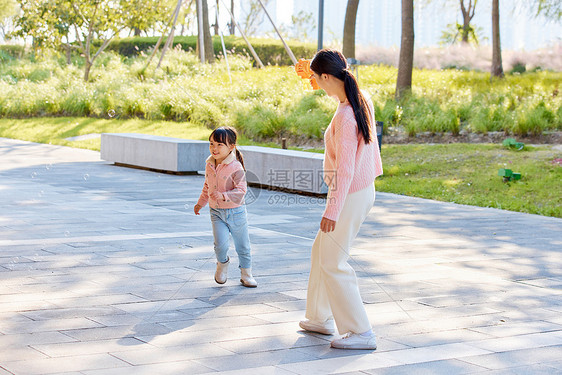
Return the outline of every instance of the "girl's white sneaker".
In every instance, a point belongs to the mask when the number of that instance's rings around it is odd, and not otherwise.
[[[374,335],[367,337],[361,336],[360,334],[350,333],[349,334],[339,339],[334,340],[330,343],[332,348],[345,349],[371,350],[375,350],[377,348],[376,341],[376,336]]]

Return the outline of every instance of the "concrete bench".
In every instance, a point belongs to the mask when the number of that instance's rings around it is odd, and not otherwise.
[[[205,162],[209,155],[209,142],[168,137],[131,133],[102,133],[101,138],[101,159],[123,165],[176,173],[196,173],[205,169]],[[327,193],[327,187],[323,181],[323,154],[255,146],[240,146],[240,150],[244,153],[247,180],[250,185],[268,188],[277,188],[295,192],[322,195]],[[382,123],[377,121],[377,134],[380,146],[382,139]]]
[[[254,146],[240,146],[239,149],[243,153],[246,170],[246,178],[249,184],[269,188],[278,188],[302,193],[323,194],[327,193],[327,187],[323,182],[323,162],[324,158],[323,154],[300,151]]]
[[[167,137],[128,133],[102,133],[101,138],[101,159],[123,165],[176,173],[193,173],[205,170],[205,162],[209,155],[208,142]],[[325,194],[328,190],[322,179],[323,161],[323,154],[255,146],[239,146],[244,156],[247,180],[250,185],[268,188],[275,188],[302,193],[317,194]]]
[[[178,173],[195,173],[204,169],[205,161],[209,154],[209,143],[205,141],[192,140],[160,136],[130,133],[102,133],[101,138],[101,159],[124,165]]]

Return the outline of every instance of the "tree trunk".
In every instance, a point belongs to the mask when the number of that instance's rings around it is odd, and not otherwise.
[[[495,77],[502,78],[504,75],[502,63],[501,48],[500,38],[499,11],[499,0],[492,0],[492,25],[493,49],[492,60],[491,77]]]
[[[398,101],[411,91],[414,51],[414,33],[413,0],[402,0],[402,31],[400,52],[399,59],[398,73],[395,96]]]
[[[348,0],[346,12],[345,17],[344,29],[343,34],[343,47],[342,54],[347,58],[355,58],[355,46],[356,24],[356,18],[359,2],[359,0]]]
[[[217,10],[215,13],[214,33],[215,36],[218,36],[219,34],[219,23],[218,14],[219,4],[219,0],[216,0],[216,4]]]
[[[92,66],[92,63],[87,57],[85,63],[84,77],[84,81],[88,83],[90,71]]]
[[[67,33],[66,38],[66,44],[64,44],[65,48],[66,56],[66,61],[67,65],[71,65],[72,61],[71,60],[71,44]]]
[[[204,50],[205,52],[205,62],[210,63],[214,63],[215,61],[214,50],[210,32],[210,28],[208,14],[208,5],[207,0],[201,0],[202,7],[203,27]],[[197,49],[198,52],[198,46]]]
[[[141,30],[139,28],[135,27],[134,28],[134,35],[135,37],[139,37],[141,34]]]
[[[468,44],[469,33],[470,23],[470,18],[467,16],[469,15],[463,15],[463,22],[462,37],[461,41],[465,44]]]
[[[235,26],[234,21],[233,23],[231,19],[230,26],[230,35],[235,35]],[[231,0],[231,14],[234,14],[234,0]]]
[[[470,29],[471,31],[470,23],[475,13],[475,8],[478,0],[474,0],[474,5],[471,0],[469,0],[468,7],[465,7],[464,0],[460,0],[460,3],[463,20],[463,26],[461,34],[461,41],[468,45]]]

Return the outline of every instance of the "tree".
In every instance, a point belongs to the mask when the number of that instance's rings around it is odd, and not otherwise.
[[[298,14],[291,16],[291,38],[296,39],[307,42],[311,41],[311,37],[309,34],[310,30],[316,29],[316,24],[314,15],[301,10]],[[283,24],[279,27],[282,28]]]
[[[465,0],[459,0],[460,2],[461,11],[463,18],[463,23],[461,35],[461,39],[463,43],[468,44],[469,38],[470,33],[474,34],[474,31],[470,23],[474,17],[476,5],[479,0],[475,0],[473,5],[472,0],[468,0],[468,6],[465,5]]]
[[[492,58],[491,77],[495,77],[502,78],[504,75],[502,63],[501,47],[500,40],[500,28],[499,21],[500,17],[499,12],[499,0],[492,0],[492,54]]]
[[[201,0],[202,13],[203,21],[202,19],[203,27],[204,48],[205,54],[205,62],[210,63],[214,63],[215,60],[213,43],[211,37],[210,31],[210,27],[208,15],[208,5],[207,0]],[[196,50],[199,51],[199,38],[198,40]],[[197,7],[199,6],[199,2],[196,1]],[[199,14],[198,9],[196,14]]]
[[[244,33],[248,36],[255,36],[257,33],[260,26],[264,20],[264,13],[262,8],[260,4],[257,0],[250,0],[248,3],[248,8],[244,15],[243,20],[240,24],[243,28]],[[270,0],[262,0],[263,6],[267,6]]]
[[[559,0],[533,0],[528,2],[528,5],[537,17],[541,15],[548,19],[556,21],[562,19],[562,2]]]
[[[58,1],[53,1],[45,0],[41,1],[33,0],[20,0],[19,4],[21,11],[19,16],[15,21],[16,30],[12,36],[27,37],[31,37],[33,41],[32,47],[34,52],[43,48],[56,48],[62,45],[68,49],[70,46],[68,36],[73,19],[70,10],[69,4],[62,4]],[[66,38],[66,43],[62,41]]]
[[[403,99],[405,95],[411,91],[413,66],[414,50],[414,13],[413,0],[402,0],[402,30],[397,82],[395,95],[397,100]]]
[[[343,36],[343,47],[342,54],[348,58],[355,58],[355,46],[356,24],[356,18],[359,2],[359,0],[348,0],[347,5],[345,17]]]
[[[463,29],[463,25],[458,23],[447,25],[447,30],[442,31],[440,39],[440,45],[446,45],[453,44],[461,40]],[[485,40],[489,39],[482,35],[483,28],[479,27],[475,27],[470,24],[468,31],[468,38],[467,40],[468,44],[473,43],[477,45],[480,43],[480,40]]]
[[[232,21],[228,23],[230,35],[235,35],[235,28],[236,28],[233,22]],[[231,0],[231,9],[230,13],[233,14],[234,14],[234,0]]]
[[[172,12],[176,4],[176,0],[167,0],[163,1],[153,0],[130,0],[132,9],[133,7],[142,11],[132,13],[128,19],[126,27],[134,31],[134,35],[137,36],[141,35],[141,32],[146,32],[155,27],[158,23],[162,23]]]
[[[471,23],[472,20],[475,14],[475,10],[478,0],[441,0],[443,6],[451,7],[460,5],[461,15],[463,20],[462,24],[456,23],[447,25],[447,29],[442,34],[441,41],[448,43],[455,43],[459,38],[462,43],[468,44],[472,41],[478,44],[477,30]],[[422,5],[431,3],[434,0],[420,0]]]
[[[3,40],[6,36],[6,26],[9,22],[9,19],[17,14],[18,9],[15,0],[0,0],[0,30]]]
[[[141,29],[157,18],[153,11],[156,0],[133,0],[83,0],[79,2],[72,0],[19,0],[22,12],[16,23],[19,28],[16,35],[33,37],[35,48],[52,47],[58,47],[64,45],[70,46],[69,37],[70,32],[73,31],[76,38],[77,48],[85,59],[84,70],[84,80],[88,82],[91,68],[95,60],[105,49],[113,37],[126,28],[137,27]],[[67,43],[62,43],[65,38]]]
[[[0,0],[0,19],[2,19],[10,17],[16,14],[17,10],[17,5],[15,1],[13,0]]]

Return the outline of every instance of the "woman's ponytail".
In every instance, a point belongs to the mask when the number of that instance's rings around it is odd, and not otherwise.
[[[372,135],[372,121],[373,115],[366,99],[359,89],[358,84],[353,74],[349,71],[347,62],[344,56],[338,51],[330,49],[322,49],[314,57],[310,65],[311,70],[318,74],[329,74],[343,81],[346,95],[349,102],[352,107],[358,128],[358,131],[362,136],[366,144],[370,143],[373,140]]]
[[[372,126],[371,121],[372,115],[367,101],[359,89],[356,79],[348,69],[343,69],[344,79],[344,86],[346,95],[349,102],[353,109],[359,132],[360,132],[363,137],[366,144],[370,143],[372,140]]]

